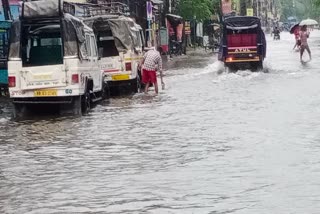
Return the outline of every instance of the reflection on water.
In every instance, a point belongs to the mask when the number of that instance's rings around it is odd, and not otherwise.
[[[176,68],[166,71],[166,89],[157,96],[147,96],[143,94],[114,98],[97,106],[88,116],[77,118],[70,117],[58,118],[35,118],[31,120],[16,122],[10,120],[10,108],[6,101],[1,103],[0,130],[0,213],[184,213],[317,213],[320,209],[319,181],[320,172],[319,157],[320,121],[320,105],[319,90],[320,74],[316,71],[319,63],[315,60],[304,67],[297,60],[297,53],[289,51],[291,47],[291,35],[283,35],[284,41],[270,41],[269,45],[267,67],[270,73],[241,71],[233,74],[224,73],[218,74],[221,65],[212,58],[200,56],[176,60],[185,65],[182,69]],[[315,59],[319,57],[319,48],[312,45]]]

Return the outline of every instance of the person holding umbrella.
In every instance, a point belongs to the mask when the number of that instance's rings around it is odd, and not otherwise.
[[[302,58],[305,50],[307,50],[307,51],[309,55],[310,60],[312,59],[311,55],[311,51],[308,44],[309,32],[307,30],[307,25],[303,25],[301,28],[300,35],[301,42],[300,57],[300,61],[303,62]]]

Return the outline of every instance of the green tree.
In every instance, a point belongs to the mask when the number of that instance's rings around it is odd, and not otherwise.
[[[314,4],[316,7],[320,7],[320,0],[314,0]]]
[[[282,18],[284,20],[291,16],[295,16],[302,20],[303,19],[309,18],[313,18],[317,19],[320,15],[320,0],[281,0]]]
[[[201,20],[210,19],[211,15],[219,10],[219,0],[213,0],[215,1],[209,0],[181,0],[179,1],[178,10],[178,14],[187,19],[191,19],[196,18],[197,20]]]

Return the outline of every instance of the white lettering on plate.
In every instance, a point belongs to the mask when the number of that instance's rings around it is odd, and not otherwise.
[[[250,49],[246,48],[238,48],[240,49],[236,49],[235,52],[250,52]]]
[[[23,91],[12,91],[10,94],[12,96],[23,95],[26,93]]]
[[[104,69],[108,69],[113,68],[113,64],[105,64],[101,66],[103,70]]]

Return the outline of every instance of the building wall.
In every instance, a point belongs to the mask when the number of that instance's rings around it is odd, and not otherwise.
[[[19,17],[20,11],[20,2],[22,1],[15,0],[11,0],[10,2],[9,0],[10,6],[10,11],[12,15],[13,19],[17,19]],[[2,8],[2,4],[1,3],[0,14],[0,21],[4,21],[5,20],[3,6]]]
[[[269,28],[267,27],[272,27],[273,23],[279,18],[277,18],[278,14],[277,15],[278,10],[276,8],[276,2],[279,0],[233,0],[233,4],[235,9],[236,9],[237,14],[243,15],[247,15],[247,11],[248,7],[253,9],[253,14],[261,19],[261,22],[264,27]]]

